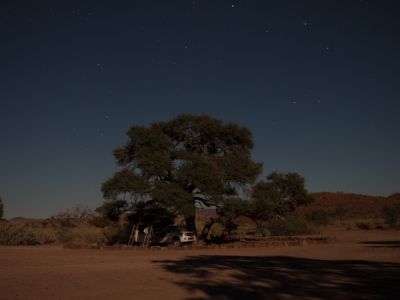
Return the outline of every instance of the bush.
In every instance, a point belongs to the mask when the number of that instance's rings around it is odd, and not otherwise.
[[[266,224],[258,224],[254,233],[255,233],[255,237],[263,237],[263,238],[267,237],[271,235],[271,233]]]
[[[127,242],[129,238],[129,230],[125,227],[127,226],[122,226],[118,224],[113,223],[105,227],[101,230],[104,241],[108,244],[128,243]]]
[[[306,221],[295,216],[292,216],[285,219],[275,219],[269,222],[267,226],[269,231],[272,236],[278,236],[299,235],[306,235],[315,233],[315,228]]]
[[[0,245],[40,245],[52,243],[56,242],[56,236],[54,232],[50,229],[38,228],[31,226],[28,224],[13,224],[9,222],[0,221]]]
[[[326,226],[329,224],[330,220],[329,214],[325,211],[323,210],[315,209],[306,214],[306,219],[313,224],[319,226]]]
[[[343,220],[347,213],[347,210],[343,204],[341,203],[340,203],[336,205],[335,210],[332,214],[332,217],[336,219]]]
[[[383,209],[383,214],[385,221],[390,227],[394,227],[397,225],[400,215],[400,201],[399,201],[392,206],[385,206]]]
[[[101,229],[96,228],[91,226],[82,226],[77,227],[68,229],[69,228],[63,228],[59,230],[57,235],[59,241],[68,247],[84,246],[86,245],[104,243],[104,236]]]
[[[361,229],[362,230],[370,230],[371,228],[371,227],[370,223],[364,222],[360,222],[356,223],[357,228]]]
[[[95,227],[100,228],[105,228],[105,227],[110,225],[111,223],[111,221],[101,216],[94,216],[88,220],[88,224],[89,224]]]

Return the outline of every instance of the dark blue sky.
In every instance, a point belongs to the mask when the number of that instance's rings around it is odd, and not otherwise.
[[[224,120],[237,122],[253,130],[255,144],[254,159],[264,163],[264,175],[274,170],[298,172],[306,178],[310,191],[337,191],[384,195],[400,191],[400,101],[400,4],[396,1],[332,1],[322,0],[308,1],[226,0],[170,1],[1,1],[0,9],[0,194],[6,206],[6,216],[46,217],[77,204],[85,204],[94,208],[102,202],[100,184],[116,170],[111,151],[126,142],[125,133],[130,125],[169,119],[180,113],[207,113]]]

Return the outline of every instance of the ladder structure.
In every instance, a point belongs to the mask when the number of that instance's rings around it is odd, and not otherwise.
[[[147,227],[142,231],[144,232],[139,233],[139,225],[135,224],[132,227],[131,233],[127,244],[128,246],[132,246],[139,242],[141,240],[140,246],[144,248],[148,248],[150,245],[154,235],[153,226],[151,225]],[[144,238],[140,238],[141,235]]]
[[[144,248],[148,248],[150,245],[153,235],[153,228],[151,224],[150,226],[145,229],[144,232],[144,238],[142,243],[142,247]],[[147,228],[147,233],[146,231]]]
[[[132,227],[132,229],[127,245],[129,246],[133,246],[135,242],[137,242],[136,238],[135,237],[135,233],[137,229],[138,231],[138,225],[134,224]]]

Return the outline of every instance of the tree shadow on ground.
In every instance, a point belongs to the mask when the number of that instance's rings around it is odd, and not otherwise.
[[[400,248],[400,241],[362,241],[364,242],[360,242],[360,244],[364,244],[368,246],[368,247],[379,248],[385,247],[388,248]]]
[[[191,296],[187,299],[248,299],[359,299],[400,299],[399,279],[400,275],[400,264],[351,260],[330,261],[281,256],[195,256],[180,260],[174,260],[154,261],[167,271],[176,274],[186,275],[175,277],[175,283],[191,292],[201,291],[205,296],[199,297]]]

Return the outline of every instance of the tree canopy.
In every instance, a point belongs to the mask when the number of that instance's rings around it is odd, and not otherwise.
[[[250,130],[235,123],[224,122],[207,115],[198,115],[182,114],[171,120],[162,122],[153,123],[148,126],[132,126],[127,133],[129,140],[123,147],[114,150],[114,156],[121,169],[102,184],[102,191],[105,198],[117,200],[127,195],[134,201],[154,201],[171,212],[185,216],[187,228],[196,232],[195,223],[196,206],[220,206],[228,198],[237,195],[243,187],[254,182],[261,171],[262,165],[253,161],[251,157],[251,151],[253,147],[252,135]]]
[[[250,189],[250,195],[248,199],[233,199],[230,201],[226,201],[223,207],[217,211],[221,218],[230,222],[239,216],[244,216],[248,217],[254,221],[259,229],[263,229],[265,223],[275,218],[283,219],[287,215],[295,210],[298,206],[310,203],[313,199],[311,194],[309,194],[305,187],[305,179],[296,173],[290,173],[284,174],[277,172],[273,172],[264,180],[259,181]]]
[[[273,172],[264,180],[258,182],[252,189],[251,198],[247,203],[245,210],[245,214],[260,225],[261,222],[267,221],[276,216],[282,217],[289,213],[294,211],[298,206],[310,203],[312,201],[312,197],[305,188],[305,182],[303,177],[296,173],[290,173],[284,174],[277,172]]]

